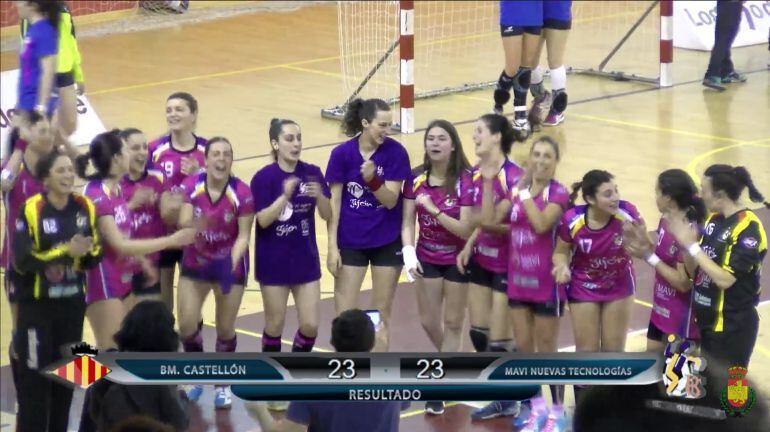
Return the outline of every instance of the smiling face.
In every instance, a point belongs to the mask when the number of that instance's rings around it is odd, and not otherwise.
[[[112,159],[112,163],[110,172],[110,176],[114,178],[119,178],[128,173],[130,160],[129,157],[126,144],[121,142],[120,151],[114,155]]]
[[[448,132],[441,127],[435,126],[428,131],[425,137],[424,147],[429,160],[433,163],[440,163],[447,162],[451,157],[454,150],[455,152],[455,146]]]
[[[382,110],[378,110],[370,123],[365,119],[362,120],[363,131],[362,134],[367,136],[378,145],[382,144],[387,136],[387,134],[392,125],[392,112],[389,110],[386,111]]]
[[[540,141],[534,144],[529,155],[529,166],[532,171],[532,178],[540,181],[548,181],[554,177],[556,166],[558,162],[555,148],[550,143]]]
[[[603,212],[610,214],[614,214],[617,212],[619,205],[620,197],[616,183],[612,181],[602,183],[598,187],[594,196],[590,196],[586,198],[590,205]]]
[[[225,181],[230,177],[233,158],[232,146],[227,142],[222,140],[218,140],[209,144],[206,156],[206,169],[209,176],[218,181]]]
[[[302,147],[302,139],[301,130],[299,126],[295,124],[284,124],[282,128],[277,140],[272,140],[271,144],[277,153],[277,158],[286,162],[295,163],[300,159]]]
[[[66,195],[72,192],[75,179],[75,172],[73,164],[70,158],[63,154],[58,156],[52,166],[48,177],[44,179],[44,186],[49,192],[58,195]]]
[[[475,124],[473,136],[473,139],[475,147],[475,154],[479,157],[485,157],[493,153],[495,150],[500,148],[500,133],[492,134],[487,124],[482,120],[478,120]]]
[[[129,161],[131,171],[138,172],[144,171],[147,163],[148,153],[148,143],[143,133],[135,133],[128,136],[125,140],[125,144],[124,144]]]
[[[27,127],[23,128],[22,135],[28,142],[28,148],[32,150],[39,155],[44,155],[49,153],[53,150],[54,136],[49,121],[46,119],[41,119],[34,124]]]
[[[178,98],[172,98],[167,101],[166,108],[166,119],[169,130],[174,131],[192,131],[198,114],[192,112],[190,106],[186,100]]]

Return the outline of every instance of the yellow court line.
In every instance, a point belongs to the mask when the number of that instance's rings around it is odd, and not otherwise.
[[[700,154],[693,158],[688,164],[686,168],[686,172],[695,179],[700,178],[696,172],[697,166],[704,160],[718,153],[734,148],[745,146],[754,146],[768,148],[770,149],[770,144],[764,144],[765,141],[770,142],[770,139],[762,139],[748,142],[741,142],[716,148]]]
[[[401,414],[400,417],[402,419],[415,416],[424,413],[424,410],[420,409],[409,411]],[[452,406],[458,405],[461,403],[457,402],[451,402],[445,404],[445,407],[448,408]]]
[[[235,332],[237,333],[254,337],[261,340],[263,335],[257,333],[246,330],[241,329],[236,327]],[[313,350],[317,352],[326,353],[332,352],[333,351],[317,347],[314,347]],[[204,321],[204,325],[215,328],[216,326],[214,322]],[[293,345],[293,341],[289,341],[287,340],[281,339],[282,343],[289,345]]]
[[[638,123],[611,119],[589,115],[579,114],[572,112],[568,116],[587,120],[591,120],[611,124],[631,127],[670,133],[698,138],[737,143],[742,143],[742,141],[738,139],[711,135],[674,129],[666,128]]]
[[[334,72],[323,71],[315,69],[304,68],[291,65],[285,65],[287,66],[282,66],[282,68],[295,71],[308,73],[326,76],[341,79],[347,78],[354,79],[359,78]],[[374,79],[370,79],[369,82],[377,83],[383,85],[395,88],[401,87],[400,86],[395,79],[393,82],[387,82],[380,80]]]
[[[640,305],[650,308],[654,307],[653,306],[652,304],[638,299],[634,299],[634,302]]]

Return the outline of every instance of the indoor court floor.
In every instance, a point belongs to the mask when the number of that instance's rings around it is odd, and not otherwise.
[[[188,91],[199,100],[198,135],[205,136],[224,135],[232,141],[235,153],[234,174],[248,183],[256,171],[271,162],[267,132],[271,117],[292,118],[303,127],[303,160],[325,167],[332,147],[343,140],[338,122],[320,117],[319,111],[341,101],[340,55],[336,26],[337,10],[333,4],[321,4],[288,12],[249,14],[209,22],[80,40],[89,99],[107,128],[139,127],[151,138],[165,132],[164,104],[166,96],[175,91]],[[709,53],[674,50],[674,87],[664,89],[633,82],[620,82],[573,74],[568,77],[569,107],[563,125],[541,131],[557,139],[562,146],[562,159],[556,175],[562,183],[571,184],[592,168],[606,169],[615,175],[622,198],[634,202],[651,227],[658,219],[653,196],[656,175],[667,168],[684,168],[696,177],[711,163],[719,162],[747,166],[761,191],[770,195],[770,53],[766,45],[732,49],[736,68],[748,74],[748,81],[720,93],[708,91],[700,84]],[[417,134],[393,136],[407,147],[413,167],[422,159],[422,128],[433,118],[447,118],[457,126],[468,156],[474,161],[471,137],[474,119],[491,109],[490,89],[416,102]],[[487,431],[510,430],[508,419],[470,423],[468,404],[456,403],[441,417],[424,417],[421,404],[415,402],[402,416],[401,431]],[[425,351],[432,347],[418,324],[414,292],[403,279],[395,300],[391,351]],[[193,431],[238,431],[259,430],[237,400],[231,411],[214,412],[211,391],[207,391],[193,414]],[[770,293],[770,276],[763,274],[760,333],[748,375],[767,397],[770,392]],[[7,356],[10,328],[7,300],[1,295],[0,360],[0,432],[14,430],[14,397]],[[263,317],[258,284],[250,280],[238,320],[239,351],[259,351]],[[651,299],[652,275],[648,266],[637,263],[638,293],[629,330],[628,351],[643,351]],[[325,270],[322,280],[322,321],[317,351],[329,350],[329,328],[333,314],[333,280]],[[564,350],[574,349],[569,313],[561,323],[560,347]],[[213,349],[213,301],[206,304],[206,348]],[[289,345],[297,324],[293,308],[289,312],[283,341]],[[14,69],[18,65],[16,52],[1,53],[2,70]],[[77,390],[70,425],[75,431],[83,393]],[[512,157],[519,162],[527,155],[529,143],[515,145]],[[487,54],[488,61],[502,67],[502,50],[499,46]],[[568,56],[581,53],[581,40],[573,37],[568,44]],[[322,263],[326,254],[325,230],[318,231]],[[770,211],[758,210],[766,228],[770,227]],[[364,291],[361,307],[368,307],[368,293]],[[471,351],[470,341],[464,341],[463,350]],[[88,328],[86,340],[93,339]]]

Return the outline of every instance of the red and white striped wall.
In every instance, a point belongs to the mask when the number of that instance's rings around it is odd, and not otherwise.
[[[659,85],[662,87],[670,87],[673,83],[672,71],[673,57],[673,0],[660,0],[660,66]]]
[[[400,10],[400,98],[400,128],[402,133],[415,133],[414,105],[415,94],[414,87],[414,0],[402,0],[399,2]]]

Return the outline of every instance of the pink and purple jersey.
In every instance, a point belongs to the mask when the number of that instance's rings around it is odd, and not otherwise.
[[[698,329],[695,321],[695,317],[691,305],[691,292],[680,292],[670,285],[663,276],[655,272],[653,304],[650,320],[657,328],[666,334],[675,334],[685,338],[694,339],[699,339]],[[657,230],[658,236],[658,242],[654,253],[667,265],[675,268],[684,261],[682,248],[675,239],[667,230],[666,220],[661,219]]]
[[[2,247],[2,259],[0,259],[0,267],[7,270],[12,268],[11,263],[11,247],[15,230],[15,222],[21,208],[28,198],[44,191],[43,184],[27,170],[26,166],[22,163],[19,173],[10,191],[4,194],[3,200],[6,211],[4,235]]]
[[[181,188],[185,201],[193,206],[193,219],[202,224],[194,243],[183,248],[182,271],[189,270],[208,280],[206,272],[215,272],[214,266],[222,262],[230,263],[231,250],[239,234],[238,218],[254,214],[254,200],[248,186],[238,178],[231,176],[224,190],[216,201],[212,201],[206,183],[207,174],[204,172],[187,178],[182,184]],[[248,271],[248,253],[245,253],[241,261],[233,272],[233,280],[244,282]]]
[[[283,184],[286,179],[293,176],[298,178],[300,182],[292,197],[277,219],[270,226],[263,228],[257,223],[256,233],[255,280],[266,285],[297,285],[319,280],[321,275],[319,251],[316,241],[315,218],[316,199],[307,195],[307,186],[309,182],[321,183],[322,192],[327,198],[331,195],[319,167],[300,161],[292,173],[284,172],[277,163],[270,164],[256,173],[251,182],[251,191],[254,198],[255,211],[259,212],[272,205],[275,200],[283,194]]]
[[[479,266],[486,270],[500,274],[506,273],[508,268],[508,251],[509,235],[491,233],[481,230],[476,239],[473,258]],[[509,196],[510,192],[516,185],[523,171],[518,165],[510,160],[506,159],[494,182],[494,203],[496,204]],[[480,207],[482,202],[483,180],[479,167],[475,166],[472,171],[472,176],[474,191],[474,205]]]
[[[596,230],[589,228],[587,224],[587,205],[575,206],[564,214],[557,232],[562,240],[572,245],[571,280],[568,289],[568,298],[573,301],[604,302],[617,300],[633,295],[635,291],[635,276],[632,259],[623,247],[622,225],[626,221],[640,221],[640,216],[636,208],[630,202],[620,201],[618,210],[603,228]]]
[[[174,147],[171,134],[167,134],[162,136],[148,144],[149,150],[150,168],[161,170],[165,175],[169,183],[169,190],[176,190],[180,187],[187,176],[181,172],[183,158],[194,158],[202,169],[205,165],[205,147],[207,140],[201,137],[195,136],[196,143],[194,148],[186,151],[180,151]]]
[[[104,251],[103,259],[97,266],[88,270],[86,274],[87,291],[86,296],[86,303],[90,304],[102,300],[114,298],[123,298],[131,292],[131,281],[137,267],[136,260],[129,256],[123,256],[105,240],[103,245]],[[84,195],[92,200],[96,209],[96,217],[112,216],[118,229],[124,237],[128,238],[132,237],[132,221],[125,196],[119,185],[116,190],[112,190],[101,180],[92,180],[87,183],[84,189]]]
[[[164,174],[162,171],[153,169],[146,169],[144,173],[138,180],[134,181],[127,174],[122,178],[120,183],[121,189],[125,197],[126,202],[130,202],[134,194],[138,190],[144,188],[153,190],[157,195],[157,201],[153,204],[147,205],[131,210],[132,232],[132,238],[142,239],[149,238],[157,238],[165,236],[167,232],[166,224],[161,219],[159,207],[161,194],[167,190],[168,183]],[[156,252],[147,256],[149,260],[157,265],[160,252]]]
[[[447,230],[433,215],[428,213],[422,206],[416,205],[416,214],[419,227],[419,234],[416,247],[417,256],[420,261],[437,265],[454,265],[458,254],[465,244],[465,240],[458,237]],[[460,219],[461,207],[473,205],[473,188],[470,171],[465,172],[458,178],[454,193],[450,194],[441,186],[433,186],[429,184],[427,171],[421,166],[413,171],[408,180],[404,183],[403,194],[404,199],[415,200],[419,195],[427,194],[435,205],[446,215],[455,219]]]
[[[566,300],[566,288],[562,285],[557,286],[552,275],[552,257],[555,245],[556,228],[558,223],[554,224],[552,230],[539,234],[534,229],[527,216],[520,199],[517,194],[511,197],[512,204],[509,221],[511,227],[507,293],[509,298],[517,301],[539,303],[558,303]],[[566,188],[555,180],[551,180],[549,186],[543,190],[541,194],[531,197],[535,205],[541,212],[551,203],[559,206],[563,212],[567,211],[569,204],[569,193]]]
[[[392,209],[388,209],[380,203],[366,185],[360,172],[364,160],[359,150],[358,140],[357,136],[333,148],[327,167],[326,179],[329,184],[342,184],[342,194],[338,233],[338,247],[342,249],[366,249],[379,247],[392,243],[400,238],[402,218],[402,203],[400,197],[397,205]],[[387,136],[383,143],[378,147],[370,158],[376,164],[376,175],[385,181],[403,181],[408,178],[411,170],[407,151],[399,142]]]

